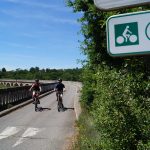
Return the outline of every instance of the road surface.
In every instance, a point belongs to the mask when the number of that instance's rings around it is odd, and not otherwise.
[[[44,109],[35,113],[34,109],[34,105],[30,104],[6,115],[0,118],[0,150],[62,150],[67,149],[68,146],[75,131],[74,127],[75,119],[76,121],[76,116],[74,108],[74,100],[76,100],[78,92],[77,86],[70,83],[71,82],[67,82],[65,83],[66,87],[66,91],[63,96],[64,101],[64,105],[67,109],[63,112],[58,112],[57,109],[57,104],[55,92],[45,97],[40,100],[41,102],[40,106]]]

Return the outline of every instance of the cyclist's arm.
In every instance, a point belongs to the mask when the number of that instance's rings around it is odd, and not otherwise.
[[[53,90],[53,91],[57,91],[57,90],[56,86]]]
[[[54,91],[56,91],[57,93],[58,89],[57,84],[56,87],[55,86]]]
[[[132,32],[128,30],[129,33],[132,34]]]
[[[31,91],[34,85],[34,83],[29,90],[30,91]]]

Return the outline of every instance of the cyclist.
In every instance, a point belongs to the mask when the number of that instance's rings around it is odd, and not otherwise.
[[[58,83],[55,88],[56,92],[56,96],[58,101],[58,93],[64,94],[63,93],[64,90],[65,92],[65,86],[62,82],[62,79],[58,79]]]
[[[123,33],[124,34],[122,34],[125,39],[126,43],[128,39],[132,33],[129,29],[129,25],[128,27],[127,25]]]
[[[32,85],[30,89],[29,90],[29,91],[33,91],[32,93],[32,97],[34,101],[34,97],[38,96],[36,97],[38,97],[41,91],[41,86],[39,82],[39,79],[35,79],[35,83],[33,84]],[[39,105],[40,103],[39,98],[38,100]],[[33,103],[34,103],[35,102],[33,102]]]

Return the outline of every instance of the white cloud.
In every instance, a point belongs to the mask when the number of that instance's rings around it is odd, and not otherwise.
[[[16,48],[22,48],[22,47],[26,49],[36,49],[36,47],[34,46],[22,44],[13,42],[4,41],[0,41],[2,44],[6,44],[7,46],[11,46],[13,49],[13,47]]]
[[[52,21],[57,23],[61,23],[66,24],[64,23],[76,25],[79,23],[75,20],[71,19],[70,19],[56,18],[52,17],[51,19]]]
[[[58,5],[53,5],[49,3],[50,4],[46,3],[43,3],[43,1],[39,2],[34,2],[30,0],[31,1],[23,0],[3,0],[3,1],[12,3],[17,4],[19,4],[33,7],[47,9],[52,9],[57,11],[70,12],[70,11],[69,7],[68,9],[62,6]]]
[[[50,14],[42,12],[41,11],[35,12],[31,14],[32,13],[25,11],[27,12],[21,11],[23,12],[20,12],[16,10],[7,10],[3,9],[1,10],[0,11],[4,14],[9,15],[15,17],[15,18],[26,19],[35,19],[40,21],[44,21],[58,23],[63,23],[63,24],[65,23],[73,25],[77,25],[78,24],[76,20],[74,19],[61,18],[58,16],[51,16]]]

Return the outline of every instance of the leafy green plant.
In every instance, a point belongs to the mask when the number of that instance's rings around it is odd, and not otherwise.
[[[88,111],[88,116],[86,116],[88,121],[89,115],[92,122],[90,129],[84,118],[85,114],[81,114],[81,118],[85,123],[85,128],[83,129],[81,128],[83,124],[81,120],[79,123],[80,135],[79,141],[81,141],[79,149],[110,150],[146,150],[150,149],[150,112],[149,108],[150,104],[150,81],[149,83],[150,73],[146,61],[146,56],[134,56],[122,58],[114,58],[110,57],[107,53],[106,42],[106,36],[105,27],[107,18],[112,15],[124,13],[128,12],[139,11],[148,9],[148,7],[139,7],[132,9],[123,9],[119,11],[103,12],[97,9],[94,5],[93,0],[67,0],[69,6],[73,8],[74,12],[82,12],[82,17],[78,20],[82,24],[81,32],[84,37],[81,47],[82,52],[87,56],[87,61],[84,67],[84,72],[82,76],[83,82],[82,96],[81,99],[82,107]],[[101,136],[96,136],[94,141],[89,138],[89,131],[92,133],[96,132]]]

